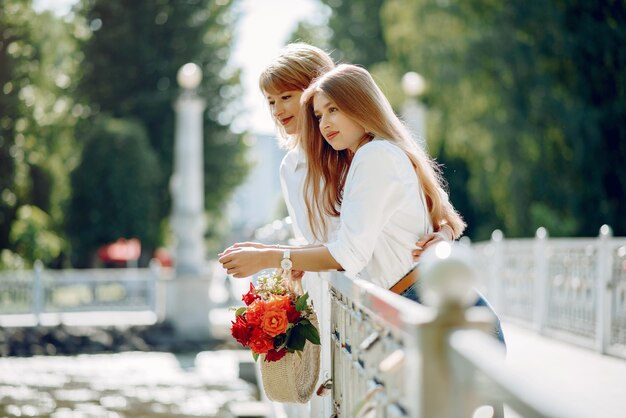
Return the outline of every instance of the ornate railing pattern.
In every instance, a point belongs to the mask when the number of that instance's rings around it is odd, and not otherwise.
[[[403,374],[399,372],[405,356],[407,334],[399,321],[391,319],[388,315],[398,315],[389,309],[377,312],[371,309],[385,306],[384,298],[373,304],[363,303],[363,297],[352,299],[347,295],[354,292],[340,292],[339,278],[336,277],[330,291],[331,305],[331,351],[333,384],[333,406],[338,416],[350,416],[360,410],[364,412],[368,410],[376,416],[402,417],[407,416],[412,405],[408,405],[407,386],[403,380]],[[422,306],[407,306],[404,308],[422,310]],[[405,300],[395,300],[394,304],[406,304]],[[420,314],[428,318],[428,313],[425,308]]]
[[[321,316],[330,315],[331,350],[332,407],[322,417],[353,417],[424,418],[428,417],[457,418],[484,416],[484,408],[492,408],[493,417],[503,417],[503,404],[524,417],[581,417],[584,413],[572,410],[569,401],[553,388],[520,385],[532,377],[534,370],[511,370],[505,361],[502,346],[488,331],[493,325],[491,315],[483,308],[464,308],[460,303],[461,295],[471,290],[470,269],[457,268],[453,269],[439,269],[437,274],[420,273],[424,288],[439,293],[440,304],[435,307],[420,305],[364,281],[347,279],[342,273],[324,275],[329,287],[330,312],[323,312]],[[467,274],[467,282],[458,279],[455,275]],[[453,257],[438,262],[458,262]],[[456,291],[449,290],[456,285]]]
[[[611,293],[610,304],[610,316],[611,320],[609,341],[615,352],[619,352],[624,357],[626,357],[626,241],[623,245],[612,245],[612,266],[610,286]]]
[[[545,228],[539,228],[534,239],[505,239],[500,231],[494,231],[491,242],[473,244],[486,271],[490,272],[488,294],[496,310],[504,317],[531,326],[539,333],[598,350],[600,352],[626,357],[626,238],[613,238],[609,226],[602,226],[598,239],[588,238],[549,238]]]

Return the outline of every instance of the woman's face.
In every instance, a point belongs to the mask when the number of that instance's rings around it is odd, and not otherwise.
[[[284,129],[288,135],[292,135],[296,133],[297,129],[297,119],[300,108],[300,96],[302,95],[302,91],[298,90],[292,90],[275,93],[277,94],[270,94],[266,92],[266,98],[267,98],[272,116]]]
[[[322,93],[316,93],[313,98],[313,107],[315,115],[318,119],[320,132],[329,144],[337,151],[349,149],[354,153],[362,141],[366,133],[365,129],[359,124],[342,112],[330,98]]]

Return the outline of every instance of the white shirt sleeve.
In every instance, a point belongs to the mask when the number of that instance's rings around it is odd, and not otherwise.
[[[388,146],[374,141],[362,147],[356,154],[349,171],[346,181],[341,211],[340,226],[335,240],[325,244],[334,258],[342,267],[349,277],[357,277],[358,273],[369,263],[382,230],[393,214],[402,204],[405,197],[404,188],[407,179],[403,179],[397,167],[398,163],[398,155],[390,150]]]

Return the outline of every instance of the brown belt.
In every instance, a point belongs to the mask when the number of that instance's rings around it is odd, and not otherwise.
[[[401,294],[409,288],[415,283],[416,283],[418,279],[418,275],[417,268],[414,268],[388,290],[392,291],[397,294]]]

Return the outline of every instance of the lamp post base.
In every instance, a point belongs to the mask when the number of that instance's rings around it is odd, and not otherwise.
[[[208,341],[211,337],[209,315],[211,302],[209,296],[210,277],[206,273],[203,275],[198,275],[178,276],[173,280],[167,282],[166,287],[167,288],[166,315],[167,320],[171,322],[174,327],[177,337],[187,341]]]

